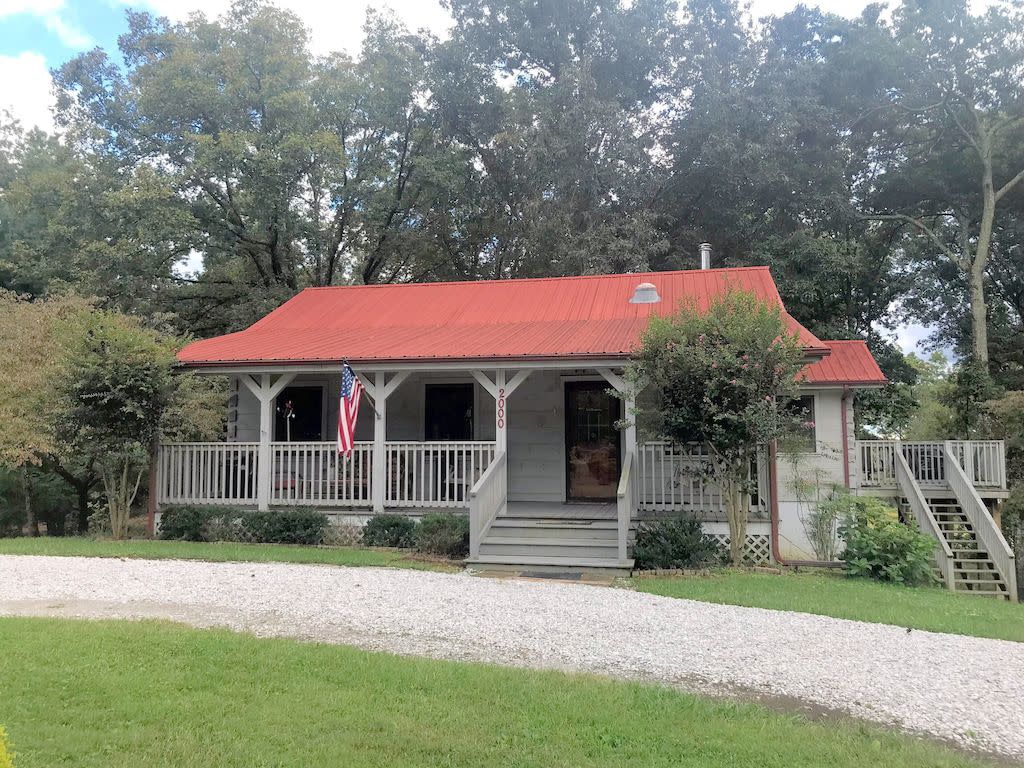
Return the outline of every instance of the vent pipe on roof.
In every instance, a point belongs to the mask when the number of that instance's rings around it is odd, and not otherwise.
[[[648,282],[637,284],[633,295],[628,303],[637,304],[649,304],[661,302],[661,298],[658,293],[655,285]]]
[[[707,270],[711,268],[711,263],[712,247],[710,243],[706,242],[700,244],[700,268],[703,270]]]

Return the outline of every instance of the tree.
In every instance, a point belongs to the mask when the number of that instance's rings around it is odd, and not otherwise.
[[[59,376],[64,323],[70,319],[80,317],[87,306],[84,302],[69,297],[31,303],[22,301],[13,293],[0,290],[0,466],[17,469],[22,483],[21,494],[30,535],[39,535],[33,504],[31,468],[40,465],[46,456],[55,454],[60,448],[51,427],[59,418],[59,403],[54,385]]]
[[[797,376],[805,362],[802,347],[783,321],[779,307],[760,302],[754,295],[733,291],[715,300],[705,312],[694,305],[684,305],[676,315],[668,318],[653,317],[629,372],[634,385],[654,394],[652,403],[638,406],[637,418],[656,434],[678,444],[695,442],[707,446],[709,456],[705,471],[721,487],[728,515],[732,563],[742,563],[752,480],[750,470],[762,448],[786,434],[798,418],[787,407],[798,392]]]
[[[58,384],[61,411],[54,430],[64,451],[94,453],[109,511],[112,532],[115,538],[126,538],[130,513],[142,478],[149,466],[152,448],[159,438],[161,419],[173,396],[171,372],[177,341],[145,328],[134,318],[108,312],[96,311],[76,320],[79,325],[67,347]]]
[[[926,262],[936,254],[948,262],[965,285],[970,308],[971,356],[987,367],[989,360],[986,281],[1001,211],[1024,180],[1024,39],[1011,32],[1024,26],[1024,9],[1019,2],[994,6],[982,15],[972,15],[966,0],[908,0],[898,7],[889,26],[872,10],[862,19],[863,35],[852,40],[862,45],[862,55],[893,63],[876,81],[877,103],[853,127],[864,137],[865,152],[854,180],[854,198],[865,218],[898,225],[907,233],[908,245]]]

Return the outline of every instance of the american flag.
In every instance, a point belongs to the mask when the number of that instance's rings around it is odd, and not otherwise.
[[[338,422],[338,453],[346,456],[351,454],[354,444],[354,437],[360,401],[363,390],[363,385],[353,372],[348,363],[345,363],[342,370],[342,376]]]

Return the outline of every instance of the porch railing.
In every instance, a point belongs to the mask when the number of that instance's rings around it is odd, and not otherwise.
[[[507,461],[505,452],[496,455],[491,463],[471,488],[469,493],[470,558],[479,557],[481,543],[495,518],[504,513],[507,503]]]
[[[494,459],[496,443],[488,441],[468,441],[464,442],[388,442],[385,449],[388,483],[385,493],[385,505],[397,507],[437,506],[442,507],[466,507],[469,503],[469,491]]]
[[[205,442],[201,443],[167,443],[161,444],[156,463],[158,502],[168,504],[209,504],[244,505],[254,503],[257,498],[258,456],[259,444],[250,442],[222,443]]]
[[[856,443],[859,471],[858,480],[860,487],[897,490],[898,486],[896,472],[895,451],[900,450],[919,486],[924,489],[947,487],[950,479],[945,464],[952,456],[974,488],[988,490],[1002,490],[1006,489],[1005,447],[1003,441],[921,441],[865,440]]]
[[[688,511],[705,514],[725,514],[725,501],[717,484],[707,479],[702,466],[708,455],[705,447],[697,444],[678,445],[665,441],[650,441],[639,444],[635,472],[636,478],[636,498],[640,509],[652,511]],[[768,465],[762,460],[756,469],[758,488],[766,488],[765,473]],[[764,500],[755,492],[751,499],[751,512],[756,513],[762,510]]]
[[[367,508],[373,504],[373,443],[357,441],[350,456],[339,456],[334,442],[276,442],[271,444],[271,478],[269,504],[276,505]],[[495,443],[486,441],[438,442],[387,442],[385,448],[386,483],[385,506],[411,508],[468,507],[470,490],[494,459]],[[259,443],[162,443],[157,458],[157,500],[159,504],[201,504],[252,505],[258,502]]]
[[[628,534],[634,512],[637,508],[636,489],[636,478],[634,474],[635,454],[630,450],[625,456],[617,490],[617,555],[620,562],[627,560],[627,544]]]
[[[286,505],[333,506],[367,506],[372,498],[372,442],[356,442],[349,456],[340,456],[335,443],[317,442],[277,442],[271,444],[273,468],[270,503]]]

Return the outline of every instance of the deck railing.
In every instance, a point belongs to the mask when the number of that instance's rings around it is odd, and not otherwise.
[[[859,485],[864,488],[897,489],[895,451],[900,450],[921,489],[946,487],[950,483],[946,466],[948,444],[951,458],[955,460],[973,487],[980,489],[1002,490],[1006,488],[1005,448],[1003,441],[922,441],[864,440],[856,444],[859,474]]]
[[[312,442],[273,442],[270,453],[272,470],[269,503],[275,505],[367,508],[373,503],[373,443],[357,441],[350,455],[340,456],[334,442]],[[437,442],[387,442],[385,448],[385,506],[411,508],[468,507],[469,491],[494,459],[496,443],[487,441]],[[162,443],[157,458],[157,500],[159,504],[204,504],[249,505],[258,502],[259,443]]]

